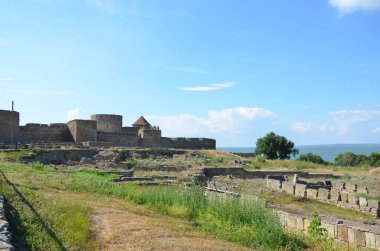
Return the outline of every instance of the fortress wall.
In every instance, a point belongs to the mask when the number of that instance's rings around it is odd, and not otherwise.
[[[151,147],[160,147],[162,146],[161,139],[161,130],[153,129],[140,129],[139,132],[139,134],[141,138],[141,144],[140,146],[144,148]]]
[[[122,127],[121,129],[121,133],[124,134],[126,134],[132,136],[137,136],[138,134],[138,132],[139,128],[137,127]]]
[[[169,148],[190,149],[215,149],[216,147],[216,142],[214,139],[202,138],[170,138],[162,137],[161,141],[162,147]]]
[[[100,142],[111,142],[116,145],[130,147],[136,147],[140,146],[140,137],[137,136],[137,134],[133,136],[129,134],[121,133],[97,132],[97,141]]]
[[[97,131],[100,132],[110,132],[121,133],[122,131],[122,117],[121,115],[101,114],[94,114],[96,115],[91,115],[91,120],[96,121],[97,125]]]
[[[12,127],[13,143],[16,144],[19,140],[19,113],[14,111],[15,112],[3,110],[0,110],[0,144],[10,144],[11,142],[11,129]]]
[[[75,142],[78,143],[88,141],[92,141],[96,142],[97,140],[97,130],[96,132],[97,125],[96,121],[90,120],[72,120],[67,123],[67,125],[72,136]]]
[[[67,125],[65,124],[50,124],[50,126],[46,124],[27,124],[24,126],[20,126],[20,139],[22,143],[46,142],[73,142],[74,140],[71,134]]]

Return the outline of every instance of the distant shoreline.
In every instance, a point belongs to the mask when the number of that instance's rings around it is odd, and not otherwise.
[[[320,145],[300,145],[295,147],[299,150],[301,154],[310,152],[316,154],[320,155],[323,159],[327,161],[334,162],[336,156],[341,153],[348,152],[352,152],[356,154],[363,154],[368,155],[374,152],[380,152],[380,144],[324,144]],[[217,147],[217,151],[218,150],[229,152],[246,153],[254,152],[255,147]],[[297,154],[296,158],[299,156]]]

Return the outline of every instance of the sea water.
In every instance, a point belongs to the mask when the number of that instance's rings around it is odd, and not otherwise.
[[[342,153],[348,152],[352,152],[356,154],[362,154],[369,155],[373,152],[380,153],[380,144],[332,144],[330,145],[313,145],[295,146],[299,150],[299,154],[310,153],[316,154],[321,156],[325,160],[330,162],[334,162],[336,156]],[[223,151],[229,152],[246,153],[250,153],[255,151],[255,147],[219,147],[216,149]],[[298,154],[295,158],[298,158]]]

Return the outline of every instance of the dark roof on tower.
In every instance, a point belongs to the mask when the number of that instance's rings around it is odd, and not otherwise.
[[[140,116],[132,125],[132,126],[137,127],[151,127],[150,123],[142,116]]]

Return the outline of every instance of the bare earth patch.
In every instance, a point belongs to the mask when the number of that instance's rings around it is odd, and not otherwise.
[[[204,237],[190,230],[190,225],[185,221],[149,212],[143,209],[138,212],[132,212],[126,209],[110,207],[102,208],[95,208],[90,217],[92,226],[91,229],[100,245],[100,250],[251,250],[240,245],[219,240]]]

